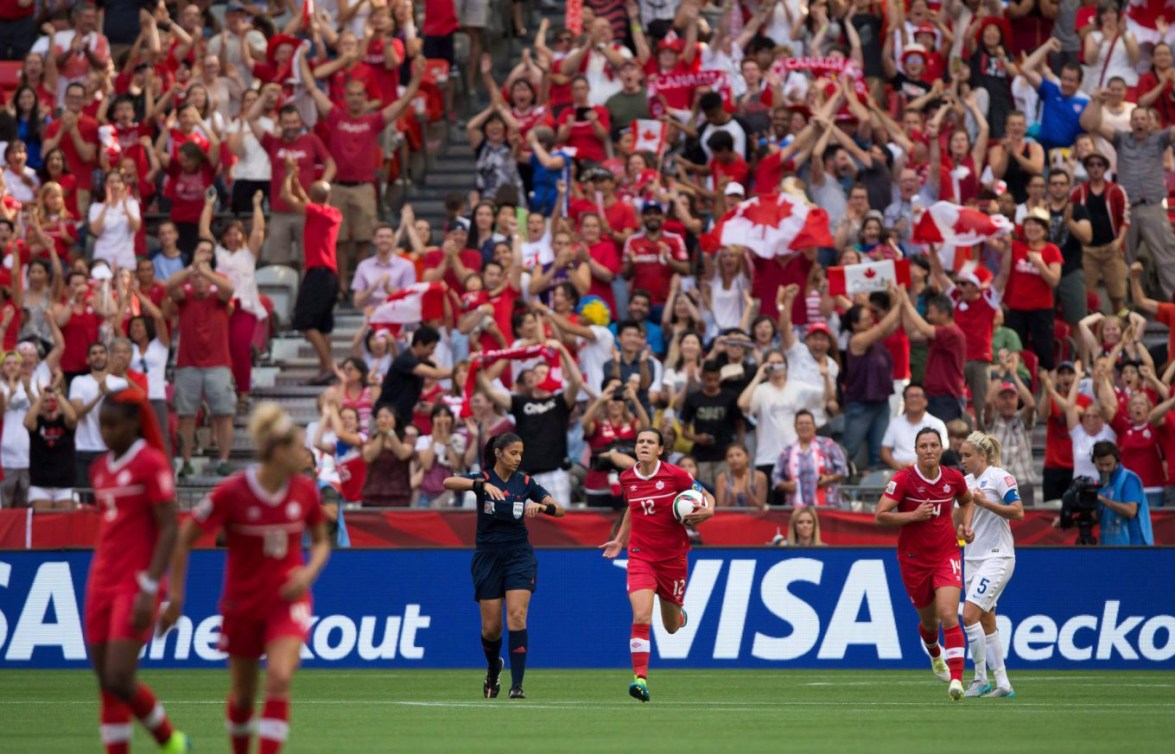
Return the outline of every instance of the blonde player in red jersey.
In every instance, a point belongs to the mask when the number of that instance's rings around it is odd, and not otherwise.
[[[85,631],[91,659],[101,687],[101,734],[107,754],[126,754],[130,749],[132,715],[144,725],[165,752],[188,752],[190,742],[182,732],[174,731],[167,716],[150,689],[135,678],[140,650],[150,636],[160,597],[160,583],[176,543],[177,519],[173,476],[153,410],[140,391],[128,390],[106,398],[99,414],[100,435],[110,451],[94,461],[90,469],[90,479],[100,516],[98,541],[88,579],[85,609]]]
[[[227,722],[233,754],[248,754],[252,730],[251,722],[262,654],[267,655],[264,709],[259,724],[260,754],[278,754],[288,736],[289,688],[309,628],[312,612],[310,588],[327,563],[331,551],[316,482],[301,475],[304,457],[303,433],[275,403],[262,403],[254,411],[248,427],[262,462],[225,480],[196,507],[181,532],[172,565],[173,583],[172,599],[161,620],[161,630],[166,631],[182,613],[189,550],[200,536],[225,529],[228,554],[220,609],[223,616],[220,649],[229,655],[231,686],[227,707]],[[310,562],[303,564],[302,537],[307,529],[311,535]]]
[[[629,694],[644,703],[650,700],[647,679],[654,594],[660,598],[661,618],[666,629],[671,635],[686,624],[687,616],[682,607],[688,575],[687,555],[690,546],[686,528],[674,518],[673,503],[678,493],[697,488],[708,503],[683,519],[687,524],[696,525],[713,516],[715,504],[713,496],[701,489],[689,473],[660,459],[664,450],[663,437],[657,429],[644,429],[638,433],[635,443],[637,464],[620,475],[621,491],[628,505],[615,538],[601,546],[605,558],[615,558],[627,543],[628,549],[627,587],[633,612],[630,648],[635,679],[629,686]]]
[[[963,698],[962,679],[965,639],[957,617],[962,583],[959,540],[971,541],[974,537],[971,524],[974,511],[971,494],[960,471],[939,465],[943,451],[942,439],[935,428],[925,427],[918,432],[915,440],[916,464],[894,474],[877,506],[875,518],[879,525],[901,527],[898,539],[899,564],[903,582],[920,618],[919,632],[930,657],[935,675],[943,681],[949,681],[949,697],[956,702]],[[944,635],[945,652],[938,644],[940,624]]]

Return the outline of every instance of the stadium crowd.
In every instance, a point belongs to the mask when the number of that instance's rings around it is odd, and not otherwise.
[[[232,471],[233,416],[248,413],[252,366],[273,332],[272,304],[257,286],[258,268],[284,264],[302,275],[293,322],[318,355],[321,418],[307,431],[323,479],[343,502],[375,507],[463,505],[442,480],[476,468],[488,438],[512,428],[526,441],[523,467],[558,500],[621,507],[617,472],[632,464],[630,445],[639,427],[661,427],[677,462],[713,491],[719,506],[842,506],[844,484],[911,466],[916,431],[935,426],[955,451],[974,427],[996,435],[1027,504],[1060,498],[1076,476],[1099,478],[1089,451],[1098,440],[1115,440],[1153,507],[1175,499],[1175,425],[1168,348],[1143,343],[1148,322],[1172,323],[1175,241],[1167,211],[1175,114],[1175,62],[1164,17],[1128,21],[1117,4],[1074,0],[857,2],[853,0],[568,2],[562,27],[549,23],[553,7],[479,0],[180,3],[0,1],[0,58],[21,62],[18,84],[3,93],[0,225],[4,506],[70,507],[101,444],[96,409],[110,392],[137,385],[171,427],[180,480],[191,476],[197,424],[211,425],[218,475]],[[823,210],[831,243],[767,256],[724,242],[720,223],[749,199],[783,193],[794,206]],[[465,130],[476,167],[433,224],[384,195],[405,176],[400,144],[426,151],[437,125],[456,149]],[[926,241],[924,218],[940,201],[999,219],[1010,229],[969,246]],[[330,350],[334,313],[351,307],[366,314],[351,357],[337,365]],[[889,284],[845,288],[862,263]],[[1032,457],[1035,425],[1046,425],[1043,467]],[[520,50],[506,65],[488,50]]]

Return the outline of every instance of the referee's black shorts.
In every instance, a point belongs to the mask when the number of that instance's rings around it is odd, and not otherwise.
[[[535,591],[537,575],[537,560],[532,547],[527,545],[515,549],[500,551],[479,551],[475,553],[471,565],[476,601],[502,599],[507,591],[518,590]]]
[[[316,330],[327,335],[333,331],[334,320],[333,315],[338,295],[338,278],[335,272],[326,267],[315,267],[306,272],[299,289],[292,326],[294,330],[301,332]]]

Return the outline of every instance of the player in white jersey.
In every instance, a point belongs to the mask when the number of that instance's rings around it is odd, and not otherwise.
[[[966,594],[963,610],[963,624],[975,669],[975,677],[963,696],[1011,697],[1015,695],[1006,675],[995,610],[998,599],[1010,580],[1015,568],[1015,554],[1010,521],[1024,519],[1024,513],[1015,478],[999,466],[1001,447],[996,437],[975,431],[965,440],[960,451],[966,484],[976,505],[972,526],[973,536],[966,545],[964,555]],[[995,676],[995,686],[987,679],[988,665]]]

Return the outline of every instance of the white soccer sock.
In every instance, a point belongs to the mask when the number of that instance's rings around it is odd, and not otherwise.
[[[1004,654],[998,630],[985,636],[987,662],[995,675],[996,685],[1002,687],[1008,687],[1009,685],[1004,664]]]
[[[964,626],[964,631],[966,635],[970,652],[974,664],[975,680],[987,681],[986,643],[982,625],[977,622],[969,626]]]

